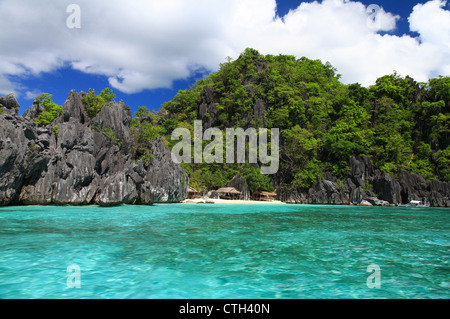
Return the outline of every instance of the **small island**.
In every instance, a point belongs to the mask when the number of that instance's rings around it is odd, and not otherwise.
[[[373,86],[366,88],[357,83],[348,85],[339,81],[340,76],[329,63],[286,55],[262,55],[254,49],[246,49],[237,60],[222,64],[219,71],[196,82],[191,89],[179,91],[173,100],[166,102],[156,113],[143,106],[133,115],[124,101],[116,102],[114,93],[108,87],[97,94],[93,89],[83,92],[71,91],[64,105],[54,103],[50,94],[40,94],[22,116],[18,116],[19,104],[12,93],[0,98],[0,205],[92,205],[111,206],[123,204],[143,205],[184,202],[189,196],[188,189],[204,190],[204,194],[225,187],[234,187],[245,202],[263,191],[273,197],[270,201],[256,201],[268,204],[275,200],[283,203],[392,206],[409,204],[413,201],[426,201],[431,207],[450,207],[449,137],[450,77],[433,78],[427,83],[419,83],[410,77],[401,77],[395,73],[379,78]],[[261,174],[261,157],[254,163],[248,162],[247,149],[243,153],[246,162],[220,163],[195,162],[175,163],[171,151],[178,141],[170,136],[178,127],[194,132],[193,121],[201,121],[203,131],[214,127],[224,133],[227,128],[279,129],[279,170],[273,174]],[[208,196],[211,202],[221,199]],[[236,199],[232,193],[228,199]]]

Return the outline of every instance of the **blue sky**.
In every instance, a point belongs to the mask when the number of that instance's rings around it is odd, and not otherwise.
[[[123,99],[134,112],[141,104],[157,110],[164,102],[173,98],[178,90],[189,88],[196,80],[217,69],[227,56],[235,58],[247,47],[252,47],[264,54],[289,54],[328,61],[337,68],[345,83],[358,82],[367,86],[372,84],[377,77],[397,71],[403,76],[410,75],[421,82],[438,75],[450,75],[450,1],[437,0],[423,1],[368,1],[328,0],[319,1],[251,0],[208,1],[204,0],[133,1],[41,0],[0,0],[0,44],[0,95],[14,92],[21,106],[20,115],[30,106],[34,97],[41,92],[52,93],[56,103],[63,104],[70,90],[83,91],[93,88],[98,92],[106,87],[111,87],[119,100]],[[68,18],[80,19],[80,28],[68,28]],[[67,11],[68,5],[76,3],[81,11]]]

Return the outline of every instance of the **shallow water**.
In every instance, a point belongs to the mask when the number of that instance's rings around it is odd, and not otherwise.
[[[250,299],[277,298],[450,298],[450,272],[449,259],[450,235],[449,209],[425,209],[370,207],[292,205],[233,205],[159,204],[152,206],[123,206],[111,208],[90,207],[46,207],[40,206],[0,208],[0,298],[217,298]],[[380,266],[381,288],[368,288],[367,281],[371,273],[366,270],[371,263]],[[77,282],[67,267],[74,264],[80,267],[79,288],[68,288],[68,276],[71,284]]]

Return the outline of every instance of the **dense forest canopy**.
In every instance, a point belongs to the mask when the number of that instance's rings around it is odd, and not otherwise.
[[[179,91],[174,99],[164,104],[160,111],[152,113],[142,106],[136,114],[134,126],[140,133],[137,140],[145,150],[145,134],[149,140],[163,134],[168,145],[173,146],[170,135],[175,128],[183,127],[193,131],[193,121],[200,118],[199,111],[202,91],[207,87],[214,93],[215,118],[213,125],[223,130],[229,127],[252,127],[281,128],[281,147],[280,172],[293,185],[306,189],[322,178],[324,172],[329,171],[339,178],[347,176],[349,156],[362,155],[372,157],[376,167],[393,174],[400,170],[406,170],[419,174],[428,179],[450,181],[449,115],[450,109],[450,77],[439,77],[421,84],[409,77],[402,77],[396,73],[379,78],[373,86],[366,88],[358,84],[345,85],[339,81],[340,76],[329,63],[286,55],[262,55],[254,49],[246,49],[237,60],[221,64],[219,71],[195,83],[191,89]],[[252,191],[259,189],[272,190],[271,177],[261,175],[255,166],[245,164],[183,164],[190,176],[193,187],[210,189],[225,185],[237,172],[246,178]],[[263,101],[266,106],[263,119],[255,117],[254,107],[258,100]],[[203,121],[211,115],[207,113],[202,116]],[[137,156],[146,156],[145,151],[141,151]]]
[[[191,187],[199,189],[212,189],[226,185],[237,173],[246,178],[251,192],[258,190],[272,190],[279,180],[296,187],[306,189],[322,178],[325,172],[330,172],[339,179],[348,176],[348,161],[352,154],[371,157],[376,167],[393,175],[402,170],[416,173],[430,180],[450,181],[449,117],[450,113],[450,76],[441,76],[420,84],[408,76],[403,77],[395,73],[377,79],[376,84],[367,88],[357,84],[346,85],[339,81],[340,76],[329,63],[286,55],[262,55],[254,49],[246,49],[237,60],[220,64],[220,70],[197,82],[189,89],[179,91],[173,100],[166,102],[158,112],[150,112],[146,106],[139,107],[131,124],[134,140],[132,152],[135,160],[143,159],[146,163],[152,155],[148,147],[151,140],[161,138],[170,149],[178,142],[171,139],[172,132],[178,127],[186,128],[193,133],[194,120],[201,119],[222,130],[235,127],[280,128],[280,171],[273,176],[261,175],[257,164],[206,164],[182,163],[183,168],[189,173]],[[199,109],[205,89],[211,92],[214,108],[200,114]]]

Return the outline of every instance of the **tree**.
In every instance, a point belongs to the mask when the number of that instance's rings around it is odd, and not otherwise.
[[[95,94],[95,90],[89,90],[87,95],[81,99],[85,107],[86,112],[91,119],[95,117],[99,113],[102,108],[106,106],[110,106],[109,102],[113,101],[116,96],[110,88],[106,88],[98,95]]]
[[[48,93],[42,93],[36,97],[38,101],[40,106],[42,106],[42,111],[34,121],[40,125],[48,125],[52,123],[56,118],[63,113],[62,107],[52,101],[52,95]]]

